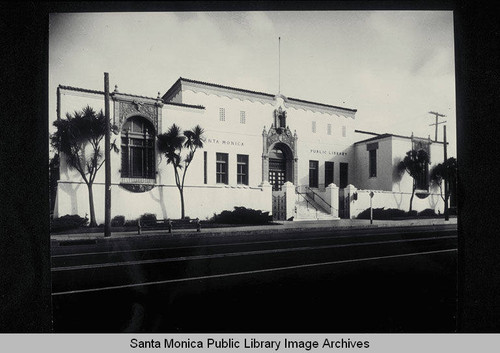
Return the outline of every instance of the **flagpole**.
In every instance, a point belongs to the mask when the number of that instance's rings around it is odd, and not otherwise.
[[[278,89],[280,95],[280,36],[279,38],[279,91]]]

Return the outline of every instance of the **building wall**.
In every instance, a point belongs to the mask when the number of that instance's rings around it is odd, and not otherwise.
[[[239,128],[239,110],[236,121],[227,119],[225,123],[219,123],[219,109],[198,109],[166,104],[162,107],[161,118],[158,125],[160,133],[166,132],[174,122],[183,130],[192,128],[198,124],[205,129],[206,142],[203,149],[198,149],[186,175],[184,194],[186,215],[204,219],[224,210],[231,210],[235,206],[241,206],[268,211],[272,209],[271,186],[261,186],[261,172],[262,136],[255,121],[246,118],[247,124],[243,128]],[[152,190],[144,192],[133,192],[121,187],[121,153],[111,153],[112,187],[112,216],[123,215],[128,219],[135,219],[145,213],[155,213],[158,218],[180,218],[180,194],[175,184],[174,170],[171,164],[167,165],[165,157],[156,151],[156,185]],[[88,191],[86,185],[78,172],[68,168],[63,157],[61,163],[61,176],[58,187],[56,208],[54,212],[55,217],[71,214],[78,214],[82,216],[89,214]],[[72,91],[61,94],[61,110],[63,114],[81,109],[88,104],[96,110],[104,106],[102,95],[95,95]],[[94,200],[97,222],[101,224],[104,220],[104,166],[97,174],[93,188]],[[216,152],[229,153],[229,185],[216,184]],[[249,185],[238,185],[236,174],[236,154],[249,154]],[[204,151],[207,151],[207,184],[204,184]],[[118,135],[112,135],[111,141],[115,140],[120,149],[121,130]],[[258,133],[244,133],[248,125],[253,126]],[[249,113],[257,111],[250,106],[245,106]],[[231,109],[239,109],[237,105],[229,104]],[[103,139],[101,149],[105,148]],[[115,111],[112,106],[111,113]]]
[[[186,216],[204,219],[224,210],[231,210],[235,205],[268,211],[272,209],[271,185],[263,182],[262,158],[264,141],[263,131],[269,131],[274,120],[274,111],[281,105],[287,113],[287,124],[291,131],[297,135],[298,185],[309,185],[309,160],[319,161],[318,181],[320,191],[325,189],[325,161],[334,162],[334,183],[338,186],[340,182],[340,163],[349,163],[348,182],[358,188],[358,199],[351,204],[351,217],[369,207],[369,190],[376,190],[375,207],[408,209],[411,192],[412,178],[406,174],[400,180],[394,172],[395,167],[411,147],[411,140],[392,136],[378,140],[377,161],[377,177],[370,178],[368,172],[368,153],[365,143],[355,143],[360,137],[354,131],[355,127],[354,112],[285,98],[255,93],[236,92],[194,84],[181,84],[178,92],[172,95],[171,101],[162,106],[157,134],[165,133],[174,122],[183,130],[191,129],[199,124],[204,130],[205,141],[203,149],[198,149],[186,175],[185,186],[185,204]],[[134,220],[144,213],[155,213],[158,218],[179,218],[181,214],[179,193],[175,183],[173,166],[166,163],[165,157],[156,151],[156,180],[152,189],[144,192],[132,192],[121,186],[121,153],[111,152],[112,186],[112,216],[121,215]],[[55,217],[67,214],[78,214],[82,216],[89,213],[87,188],[78,172],[67,167],[65,159],[61,157],[61,168],[55,213]],[[89,105],[97,110],[104,109],[104,95],[61,90],[61,116]],[[104,222],[104,166],[97,174],[94,186],[94,202],[98,224]],[[216,183],[216,153],[228,153],[228,185]],[[238,185],[237,180],[237,154],[249,155],[248,185]],[[431,189],[433,195],[423,200],[414,198],[414,209],[434,208],[439,211],[442,207],[435,189]],[[442,144],[431,144],[431,167],[442,160]],[[112,135],[111,141],[115,141],[120,149],[121,130],[118,135]],[[207,156],[207,180],[205,184],[204,151]],[[111,115],[116,114],[116,103],[112,100]],[[224,108],[225,120],[220,121],[220,108]],[[200,106],[205,108],[187,107],[178,104],[188,104]],[[241,112],[245,113],[245,123],[240,122]],[[330,123],[331,135],[327,132]]]
[[[374,191],[372,202],[374,208],[395,208],[407,211],[409,210],[413,184],[413,178],[406,172],[400,178],[395,170],[397,165],[402,161],[408,151],[412,149],[411,139],[394,136],[374,140],[380,143],[377,153],[377,178],[370,178],[368,171],[368,153],[366,145],[375,141],[362,142],[355,145],[356,165],[357,173],[356,180],[357,184],[353,184],[357,190],[359,200],[352,200],[350,207],[351,219],[364,210],[370,207],[369,191]],[[439,193],[439,188],[433,185],[429,180],[429,196],[421,200],[416,194],[413,199],[412,209],[418,211],[430,208],[439,213],[444,213],[444,203]],[[443,162],[443,143],[431,143],[429,172],[437,164]]]
[[[206,107],[206,117],[203,121],[207,139],[206,149],[215,159],[215,152],[224,152],[228,150],[233,154],[228,155],[236,160],[236,153],[248,153],[250,160],[250,185],[258,185],[262,180],[262,130],[268,131],[274,121],[274,111],[277,107],[278,102],[272,98],[256,98],[251,95],[235,96],[221,92],[195,88],[188,85],[186,90],[182,91],[183,103],[188,104],[199,104]],[[355,139],[353,113],[327,113],[328,109],[319,109],[315,110],[297,103],[289,103],[285,101],[284,106],[287,113],[287,126],[298,135],[297,151],[298,159],[298,185],[309,185],[309,160],[315,160],[319,161],[319,187],[324,188],[325,161],[334,161],[334,183],[339,184],[339,166],[341,161],[349,164],[349,179],[354,176],[354,160],[351,146]],[[219,108],[225,108],[225,122],[220,122],[219,117]],[[246,119],[246,124],[240,124],[240,111],[245,111]],[[316,122],[316,133],[312,129],[312,121]],[[327,134],[328,124],[331,124],[331,135]],[[227,141],[234,144],[222,145],[223,141]],[[345,125],[345,137],[342,131]]]
[[[393,164],[392,151],[393,137],[387,137],[378,140],[358,143],[354,145],[355,164],[356,174],[352,184],[362,189],[379,190],[383,190],[388,191],[392,190],[393,185]],[[370,177],[369,172],[369,152],[367,149],[367,145],[378,141],[378,148],[376,154],[376,177]]]

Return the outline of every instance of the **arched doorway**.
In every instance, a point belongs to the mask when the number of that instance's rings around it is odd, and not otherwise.
[[[290,181],[293,183],[293,170],[292,166],[293,162],[293,156],[291,151],[289,147],[282,143],[277,143],[269,152],[269,183],[272,185],[273,191],[281,191],[282,186],[285,182]]]

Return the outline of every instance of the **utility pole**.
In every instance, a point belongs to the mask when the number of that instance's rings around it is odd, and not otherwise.
[[[109,74],[105,71],[104,76],[105,107],[105,121],[106,119],[105,128],[105,220],[104,237],[111,237],[111,172],[110,149],[110,123],[109,92]]]
[[[448,197],[448,181],[449,175],[448,177],[447,160],[447,146],[446,129],[446,125],[443,126],[444,140],[444,161],[445,171],[444,186],[445,200],[444,211],[445,217],[445,221],[449,221]]]
[[[446,123],[446,121],[440,122],[438,122],[438,118],[441,117],[445,117],[447,116],[436,112],[432,112],[432,111],[428,113],[430,114],[434,114],[436,119],[436,122],[433,124],[429,124],[429,126],[433,126],[434,125],[436,126],[435,131],[435,142],[437,141],[438,131],[438,125],[441,124]]]

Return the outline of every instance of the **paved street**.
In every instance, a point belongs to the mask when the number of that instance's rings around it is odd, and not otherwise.
[[[131,236],[102,239],[89,236],[72,241],[53,237],[52,264],[54,325],[56,332],[120,332],[124,331],[165,332],[453,332],[454,326],[456,287],[456,224],[446,225],[424,225],[412,227],[387,227],[345,228],[315,227],[306,231],[290,229],[286,232],[256,232],[251,236],[235,233],[199,234],[194,233],[140,237]]]

